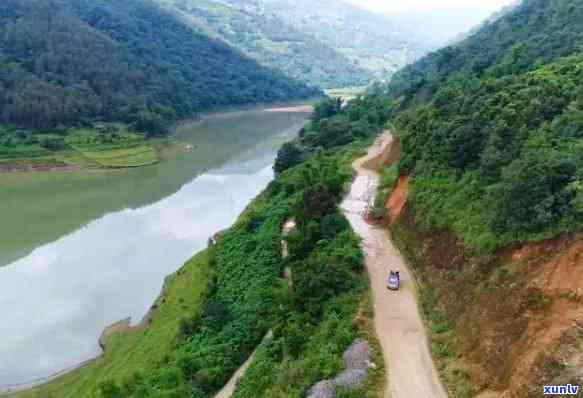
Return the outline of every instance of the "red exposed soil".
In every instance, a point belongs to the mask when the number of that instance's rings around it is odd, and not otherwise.
[[[510,256],[513,261],[524,273],[527,287],[534,297],[539,296],[549,304],[544,310],[531,314],[524,334],[511,351],[510,355],[515,357],[515,363],[510,380],[510,385],[524,385],[531,382],[529,375],[540,355],[551,352],[561,344],[563,336],[567,335],[574,325],[583,322],[583,252],[583,236],[570,237],[566,236],[561,238],[549,241],[527,245],[513,252]],[[514,396],[510,392],[507,396]]]
[[[405,175],[399,177],[397,185],[391,194],[385,206],[388,216],[388,221],[392,224],[399,216],[404,208],[408,198],[409,190],[409,176]]]
[[[407,244],[419,253],[417,268],[431,284],[459,339],[459,346],[462,356],[460,365],[469,375],[473,383],[486,394],[479,397],[536,397],[541,395],[541,383],[560,380],[565,382],[581,381],[583,376],[579,365],[583,355],[583,234],[571,235],[506,250],[497,255],[486,258],[477,256],[468,251],[453,233],[445,231],[425,231],[415,223],[414,209],[407,204],[397,222],[407,230]]]

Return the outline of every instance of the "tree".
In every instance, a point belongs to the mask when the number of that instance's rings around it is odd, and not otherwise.
[[[147,137],[161,136],[164,135],[167,130],[167,126],[168,122],[163,119],[161,115],[151,112],[141,112],[138,116],[134,124],[134,128],[138,131],[145,133]]]
[[[503,171],[501,182],[495,186],[491,194],[496,211],[493,218],[493,227],[497,230],[503,232],[509,231],[538,232],[543,230],[553,224],[571,209],[573,197],[569,185],[573,182],[576,169],[575,165],[570,161],[537,154],[513,162]]]
[[[295,166],[300,163],[303,159],[303,152],[296,144],[292,143],[285,143],[278,152],[276,160],[274,166],[274,171],[277,173],[281,173],[286,170]]]
[[[64,139],[62,138],[46,138],[41,141],[41,146],[51,151],[59,151],[65,149],[66,145]]]
[[[334,98],[330,97],[317,104],[314,108],[314,112],[312,118],[315,122],[323,119],[329,118],[339,113],[342,109],[342,98],[338,97]]]

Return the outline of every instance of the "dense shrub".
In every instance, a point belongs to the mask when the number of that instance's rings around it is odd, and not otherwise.
[[[455,91],[455,95],[447,94],[449,100],[441,102],[437,100],[425,106],[402,113],[396,119],[397,130],[402,139],[405,153],[401,163],[402,168],[414,173],[413,187],[419,210],[428,224],[455,229],[474,248],[481,251],[489,251],[513,242],[550,236],[559,232],[581,229],[581,209],[577,206],[583,169],[583,162],[578,154],[583,142],[578,132],[579,108],[583,100],[583,94],[575,88],[583,85],[583,57],[577,56],[559,61],[524,74],[499,78],[485,78],[478,82],[473,91],[454,90],[455,85],[447,85],[438,92],[437,99],[445,91]]]
[[[274,170],[276,173],[280,173],[299,164],[303,160],[304,154],[301,148],[297,144],[290,142],[283,145],[278,152],[276,160],[274,166]]]

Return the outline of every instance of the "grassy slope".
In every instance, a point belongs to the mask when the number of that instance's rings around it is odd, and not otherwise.
[[[140,328],[134,331],[113,334],[106,341],[107,350],[103,355],[88,365],[63,376],[37,388],[12,395],[19,398],[35,398],[40,397],[71,398],[96,396],[98,384],[106,379],[125,380],[140,370],[149,370],[162,362],[164,357],[176,343],[179,337],[179,322],[183,317],[192,313],[198,308],[212,273],[208,258],[206,250],[197,255],[168,280],[166,293],[160,298],[157,308],[153,310],[150,325],[146,328]]]

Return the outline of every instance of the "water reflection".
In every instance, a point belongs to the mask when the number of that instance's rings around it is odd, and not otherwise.
[[[271,166],[279,145],[296,133],[296,129],[282,131],[238,154],[222,166],[200,175],[173,194],[152,204],[135,209],[127,208],[107,214],[55,242],[36,248],[29,255],[0,269],[0,311],[2,318],[0,325],[0,386],[14,385],[43,377],[93,357],[99,353],[97,340],[102,330],[114,322],[131,316],[134,322],[140,322],[162,287],[164,277],[175,271],[197,251],[203,249],[212,234],[229,226],[254,196],[258,194],[273,177]]]
[[[184,151],[184,145],[165,154],[165,160],[160,164],[145,168],[118,170],[96,170],[68,173],[0,174],[0,267],[9,264],[31,252],[34,248],[53,241],[108,213],[126,208],[137,208],[156,202],[173,193],[204,171],[230,164],[236,173],[243,164],[250,167],[245,161],[254,159],[259,153],[267,153],[289,136],[297,132],[305,120],[307,114],[287,113],[271,113],[250,111],[228,115],[203,122],[186,124],[180,127],[176,137],[180,142],[194,146],[192,151]]]

